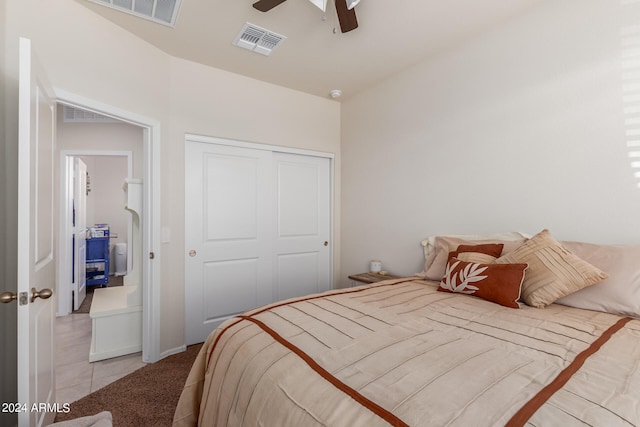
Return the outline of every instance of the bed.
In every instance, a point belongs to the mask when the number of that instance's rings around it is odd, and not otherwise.
[[[355,288],[343,289],[275,303],[230,319],[218,327],[204,343],[186,382],[175,413],[174,426],[499,426],[640,426],[640,248],[554,241],[547,229],[532,237],[516,234],[468,240],[458,237],[425,242],[425,269],[418,276],[385,281]],[[540,285],[540,277],[550,273],[554,278],[551,291]],[[574,282],[582,282],[575,291]]]

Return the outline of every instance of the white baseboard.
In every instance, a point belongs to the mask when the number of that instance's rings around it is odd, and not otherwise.
[[[186,345],[181,345],[181,346],[161,352],[160,356],[160,360],[166,357],[186,351]]]
[[[100,352],[95,352],[93,348],[91,348],[89,356],[89,362],[93,362],[117,357],[130,354],[142,352],[142,345],[134,345],[132,346],[124,347],[108,351]]]

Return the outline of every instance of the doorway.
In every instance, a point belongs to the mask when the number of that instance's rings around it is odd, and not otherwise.
[[[97,286],[112,286],[115,278],[122,276],[119,282],[129,284],[139,284],[138,268],[134,269],[133,258],[139,263],[142,255],[140,245],[133,245],[133,214],[125,210],[123,185],[126,179],[134,179],[133,155],[134,151],[141,151],[142,134],[138,135],[131,134],[131,151],[88,151],[66,150],[61,151],[62,177],[61,201],[63,205],[61,211],[64,216],[60,233],[61,246],[65,248],[60,254],[60,263],[64,269],[58,295],[58,316],[63,316],[76,311],[86,312],[90,301],[83,301],[88,293],[90,300],[92,291]],[[96,226],[108,227],[108,236],[101,236],[91,242],[103,243],[105,239],[108,251],[105,263],[89,264],[91,280],[86,284],[86,248],[86,238],[96,234]],[[119,252],[124,252],[126,269],[122,271],[117,271],[115,262]],[[84,132],[74,135],[73,131],[61,145],[73,144],[73,139],[79,137],[84,141],[88,135]],[[95,276],[102,272],[100,268],[107,268],[103,275]]]
[[[69,106],[85,115],[85,126],[92,125],[96,131],[92,138],[95,145],[90,145],[89,140],[76,139],[73,146],[59,146],[60,150],[58,174],[59,187],[64,188],[64,166],[68,155],[114,155],[127,157],[132,164],[130,173],[140,179],[142,190],[140,194],[140,207],[138,247],[127,251],[131,253],[138,253],[140,267],[137,272],[142,292],[142,361],[149,363],[155,362],[161,358],[159,343],[159,324],[160,260],[159,248],[153,246],[160,242],[160,161],[159,157],[160,149],[159,122],[124,110],[63,91],[57,91],[59,107]],[[97,130],[119,125],[125,126],[131,131],[136,133],[136,147],[124,144],[122,138],[100,139],[109,133]],[[62,287],[69,283],[67,262],[59,260],[58,271],[58,285]],[[59,306],[58,315],[63,315],[71,312],[70,298],[64,298]],[[62,200],[59,204],[59,230],[63,230],[65,215]],[[68,135],[65,131],[65,126],[58,130],[58,141],[63,143]],[[59,253],[66,253],[65,240],[59,237]],[[123,195],[121,206],[125,204]],[[94,124],[86,121],[94,120]],[[60,291],[66,295],[71,293]]]
[[[139,245],[133,245],[133,241],[139,241],[139,222],[136,217],[135,238],[134,240],[133,214],[125,210],[123,184],[137,176],[133,167],[133,150],[140,149],[142,144],[142,132],[138,132],[130,142],[132,151],[82,151],[66,150],[61,152],[62,162],[68,165],[63,181],[70,194],[62,194],[61,200],[66,206],[66,229],[61,230],[59,239],[67,241],[67,252],[59,255],[60,263],[69,265],[71,259],[71,289],[67,289],[67,295],[58,291],[59,300],[72,301],[72,313],[56,318],[56,341],[61,344],[56,347],[56,357],[60,362],[56,364],[56,402],[71,402],[83,397],[144,365],[141,355],[139,332],[137,332],[136,346],[127,348],[115,344],[113,353],[96,355],[95,340],[104,340],[104,334],[123,336],[117,328],[109,328],[97,323],[90,311],[93,304],[101,301],[94,296],[107,288],[138,288],[139,266],[142,253]],[[118,248],[122,244],[133,249],[125,251],[129,257],[136,260],[135,269],[130,261],[123,267],[115,268]],[[127,319],[127,331],[142,330],[142,319],[138,316]],[[63,147],[73,140],[63,126],[59,126],[67,140],[60,141]],[[107,134],[122,134],[108,128],[100,130]],[[104,372],[109,365],[109,376]],[[80,292],[82,283],[85,291]],[[83,139],[88,137],[80,132]],[[76,249],[86,247],[84,251]],[[77,297],[84,294],[82,299]]]
[[[90,280],[89,285],[105,285],[114,272],[113,253],[116,243],[128,244],[127,257],[129,271],[133,270],[137,273],[140,269],[133,269],[133,258],[138,265],[142,259],[141,247],[132,248],[133,214],[125,210],[123,185],[126,179],[141,178],[143,173],[143,128],[104,115],[67,105],[59,105],[57,117],[57,144],[60,155],[60,223],[59,240],[60,244],[59,269],[58,316],[67,315],[78,308],[78,295],[82,281],[81,272],[83,260],[79,260],[82,251],[77,250],[84,233],[93,238],[91,231],[99,224],[108,227],[107,234],[101,243],[108,242],[104,251],[105,264],[94,266],[107,269],[100,280]],[[140,275],[125,279],[140,284]],[[78,163],[86,172],[79,177]],[[83,189],[77,188],[79,182],[83,182]]]

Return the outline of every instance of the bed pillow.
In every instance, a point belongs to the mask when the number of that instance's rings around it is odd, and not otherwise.
[[[570,252],[552,237],[549,230],[545,229],[534,236],[514,251],[495,260],[497,264],[525,263],[529,265],[522,287],[522,298],[524,302],[533,307],[542,308],[561,298],[605,279],[607,274],[585,261]]]
[[[425,259],[435,250],[436,240],[438,238],[449,238],[472,242],[487,241],[485,242],[495,241],[509,241],[526,239],[532,236],[519,232],[512,231],[514,232],[489,233],[485,234],[447,235],[432,235],[421,241],[421,246],[422,244]],[[457,243],[461,244],[462,242]]]
[[[445,274],[437,291],[469,294],[511,308],[519,308],[518,302],[527,264],[485,264],[468,262],[453,258],[446,265]]]
[[[425,266],[423,271],[416,276],[426,279],[438,281],[442,279],[449,256],[449,253],[456,250],[458,246],[462,245],[497,244],[504,244],[502,254],[509,253],[524,243],[526,239],[521,233],[517,233],[518,238],[515,238],[516,234],[514,234],[508,239],[501,239],[493,238],[473,240],[469,240],[461,237],[445,236],[435,236],[433,240],[433,244],[429,243],[430,249],[429,253],[425,259]]]
[[[601,282],[560,299],[556,302],[561,304],[579,308],[599,311],[640,318],[640,246],[610,245],[601,245],[579,242],[562,242],[563,246],[579,257],[606,272],[610,276]]]
[[[457,258],[463,261],[477,263],[482,263],[487,264],[491,263],[500,256],[503,250],[504,244],[500,243],[487,243],[489,244],[471,245],[459,245],[456,250],[449,253],[447,263],[453,258]]]

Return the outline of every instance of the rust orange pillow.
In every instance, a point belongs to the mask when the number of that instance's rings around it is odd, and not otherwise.
[[[527,264],[487,264],[468,262],[453,258],[447,264],[444,276],[437,291],[469,294],[511,308],[519,308],[518,302]]]

